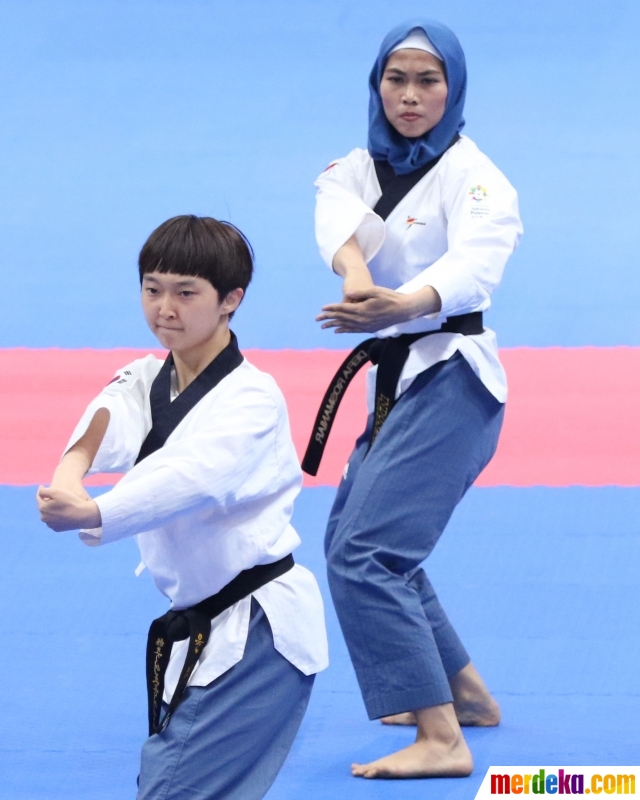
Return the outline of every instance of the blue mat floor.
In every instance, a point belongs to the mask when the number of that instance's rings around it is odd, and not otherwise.
[[[332,661],[330,669],[319,676],[308,713],[289,759],[269,795],[269,800],[329,798],[473,798],[487,768],[493,764],[637,764],[640,751],[640,678],[638,674],[640,614],[640,553],[637,546],[640,489],[528,489],[471,489],[427,567],[443,602],[486,681],[502,705],[504,721],[500,728],[466,731],[477,766],[469,779],[369,783],[349,777],[350,760],[368,760],[409,743],[413,735],[409,729],[389,729],[367,719],[326,588],[322,551],[322,534],[334,489],[307,489],[300,496],[294,521],[304,540],[297,557],[319,577],[326,599]],[[134,797],[139,748],[145,734],[144,649],[147,625],[167,607],[145,573],[136,580],[137,548],[130,540],[97,551],[83,547],[73,534],[53,534],[38,522],[31,488],[0,487],[0,514],[5,568],[1,591],[3,613],[0,629],[5,649],[0,675],[4,690],[0,750],[3,800],[122,800]]]

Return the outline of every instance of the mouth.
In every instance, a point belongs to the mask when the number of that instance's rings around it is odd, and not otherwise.
[[[408,122],[412,122],[417,120],[421,118],[422,117],[418,114],[410,112],[405,112],[405,113],[401,115],[401,119],[402,119]]]

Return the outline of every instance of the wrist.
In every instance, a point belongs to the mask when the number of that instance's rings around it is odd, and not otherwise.
[[[80,477],[67,475],[59,475],[54,473],[50,483],[51,488],[59,489],[76,492],[76,490],[83,489],[82,479]]]
[[[366,264],[362,263],[346,263],[342,262],[339,266],[339,270],[335,270],[345,281],[349,281],[361,283],[367,283],[374,286],[373,280]]]
[[[355,291],[367,291],[374,288],[375,285],[367,269],[366,273],[351,273],[346,276],[343,281],[343,292],[344,294]]]
[[[86,507],[83,512],[82,528],[91,529],[100,528],[102,525],[101,513],[98,504],[93,500],[86,501]]]
[[[348,241],[337,250],[332,261],[332,269],[339,275],[344,278],[365,276],[371,281],[371,277],[367,265],[363,256],[355,234],[350,237]]]

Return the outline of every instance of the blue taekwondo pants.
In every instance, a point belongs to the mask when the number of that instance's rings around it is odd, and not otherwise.
[[[252,616],[243,660],[205,687],[189,687],[165,731],[149,738],[143,746],[137,800],[258,800],[266,794],[283,764],[298,731],[308,703],[315,675],[306,676],[275,650],[270,626],[262,608],[252,599]]]
[[[459,353],[421,373],[394,406],[365,459],[373,419],[357,442],[331,511],[325,541],[330,589],[370,719],[453,701],[447,678],[460,671],[470,660],[420,564],[432,551],[459,501],[495,452],[505,409],[486,389]]]

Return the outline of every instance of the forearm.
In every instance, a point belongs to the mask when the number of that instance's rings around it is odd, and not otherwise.
[[[95,413],[85,433],[69,449],[64,455],[55,471],[52,482],[60,480],[70,480],[81,481],[93,463],[108,428],[111,413],[105,408],[100,408]]]
[[[406,319],[401,321],[409,321],[421,317],[437,313],[441,310],[442,306],[440,295],[432,286],[426,286],[421,289],[409,294],[404,295],[405,299]]]
[[[86,431],[64,455],[55,471],[49,487],[39,487],[37,494],[37,501],[42,521],[54,531],[63,531],[84,528],[98,528],[101,524],[100,510],[82,486],[82,479],[90,468],[99,449],[109,424],[110,414],[106,408],[100,408],[95,413]]]
[[[270,494],[282,491],[283,481],[300,480],[296,465],[291,479],[282,465],[275,471],[272,454],[279,445],[278,422],[280,413],[270,397],[259,395],[252,400],[247,389],[244,399],[235,408],[227,407],[216,422],[207,429],[167,444],[140,464],[110,491],[97,498],[103,524],[103,542],[107,543],[168,525],[177,518],[187,516],[199,511],[209,515],[224,514],[233,504],[250,509],[256,502],[263,503]]]
[[[55,470],[50,483],[51,487],[58,488],[65,488],[71,490],[79,489],[82,485],[82,480],[91,466],[91,462],[88,458],[86,452],[80,449],[73,448],[65,454]]]
[[[343,290],[345,294],[350,291],[365,290],[374,286],[374,283],[355,235],[352,235],[342,247],[335,254],[332,264],[333,270],[344,279]]]

